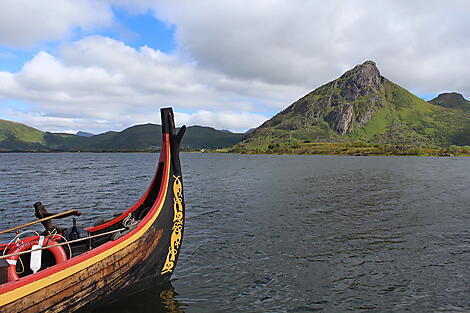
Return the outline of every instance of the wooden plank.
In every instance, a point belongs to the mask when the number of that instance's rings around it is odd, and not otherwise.
[[[93,283],[87,283],[86,291],[82,284],[73,286],[71,289],[79,289],[66,301],[56,301],[58,303],[44,312],[60,312],[72,306],[75,310],[83,306],[92,301],[92,295],[96,294],[98,297],[100,293],[109,293],[123,286],[118,286],[112,287],[115,285],[128,285],[133,277],[129,276],[133,268],[137,263],[144,262],[149,256],[159,241],[155,241],[149,248],[149,250],[136,250],[133,255],[129,254],[123,258],[118,262],[113,264],[105,269],[100,273],[89,278]],[[69,296],[70,292],[65,293],[67,294],[61,293],[58,295],[60,300],[60,297]],[[142,255],[141,251],[146,251],[142,258],[135,257],[137,255],[143,256]],[[112,285],[110,284],[113,282],[117,282]],[[35,312],[39,311],[32,311],[31,313]]]
[[[89,288],[98,285],[102,288],[100,281],[106,281],[106,276],[110,275],[110,279],[114,279],[118,278],[122,267],[126,272],[129,265],[130,268],[139,262],[144,261],[158,244],[163,233],[163,229],[155,232],[151,231],[139,240],[101,261],[90,267],[72,275],[54,285],[42,289],[34,293],[8,304],[0,309],[0,312],[39,312],[53,306],[63,307],[59,304],[65,299],[69,299],[65,302],[79,302],[85,293],[79,292],[81,290],[89,290]],[[56,312],[61,312],[61,308]]]

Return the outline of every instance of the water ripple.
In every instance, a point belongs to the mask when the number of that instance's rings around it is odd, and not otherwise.
[[[95,312],[173,312],[171,308],[189,312],[470,312],[469,284],[470,272],[470,170],[470,158],[364,157],[360,158],[336,156],[269,156],[214,154],[182,154],[187,215],[186,228],[183,248],[173,282],[164,293],[154,290],[144,292]],[[152,154],[81,154],[0,154],[0,168],[1,228],[33,219],[33,202],[41,200],[54,212],[79,207],[83,213],[78,222],[84,225],[92,224],[99,218],[108,218],[130,206],[145,191],[155,169],[156,156]],[[171,298],[160,297],[171,293]]]

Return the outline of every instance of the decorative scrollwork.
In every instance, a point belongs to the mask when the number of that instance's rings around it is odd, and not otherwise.
[[[172,231],[170,242],[170,245],[166,260],[161,272],[162,275],[169,272],[173,271],[181,242],[183,227],[183,195],[182,184],[179,176],[174,176],[173,191],[174,197],[173,201],[174,213]]]

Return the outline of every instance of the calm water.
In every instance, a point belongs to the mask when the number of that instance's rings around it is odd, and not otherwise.
[[[182,252],[172,283],[159,290],[147,291],[93,312],[341,312],[470,312],[470,158],[358,157],[326,156],[255,156],[220,154],[182,154],[187,208],[187,225]],[[0,154],[0,229],[33,219],[33,203],[40,200],[52,209],[81,208],[80,224],[86,225],[130,206],[145,190],[153,173],[157,156],[153,154]]]

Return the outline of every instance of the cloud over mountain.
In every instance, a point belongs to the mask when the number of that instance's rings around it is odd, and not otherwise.
[[[470,68],[463,66],[470,51],[468,32],[470,21],[465,15],[470,9],[469,1],[368,1],[334,0],[326,2],[302,0],[284,1],[279,0],[235,1],[195,0],[190,2],[175,0],[152,1],[148,0],[63,1],[59,3],[46,0],[35,6],[24,1],[7,1],[0,4],[0,47],[26,47],[34,45],[38,52],[16,72],[0,71],[0,114],[25,118],[28,114],[9,105],[7,99],[30,103],[29,113],[39,121],[43,116],[44,128],[47,120],[63,121],[63,129],[73,129],[71,120],[80,121],[88,125],[87,131],[101,131],[103,127],[121,129],[132,124],[155,121],[153,114],[159,106],[172,106],[187,123],[205,123],[210,126],[238,129],[254,127],[302,95],[337,76],[352,66],[367,59],[375,59],[386,76],[416,93],[431,97],[443,91],[458,91],[470,97]],[[135,47],[99,32],[122,23],[116,13],[117,8],[137,15],[149,12],[175,29],[176,49],[170,53],[163,53],[156,47]],[[40,46],[49,41],[55,41],[54,46]]]
[[[290,1],[275,0],[263,1],[240,0],[236,1],[192,1],[190,7],[183,1],[157,1],[156,10],[157,16],[176,26],[180,51],[191,56],[203,67],[215,69],[232,77],[247,79],[256,79],[279,84],[293,84],[311,88],[316,87],[326,80],[330,80],[350,67],[367,59],[376,60],[390,77],[423,93],[432,93],[444,88],[451,90],[460,90],[470,93],[469,75],[470,69],[461,67],[470,53],[470,42],[468,35],[470,20],[466,16],[470,9],[470,2],[457,0],[448,2],[434,1],[369,1],[335,0],[326,2],[302,0]]]

